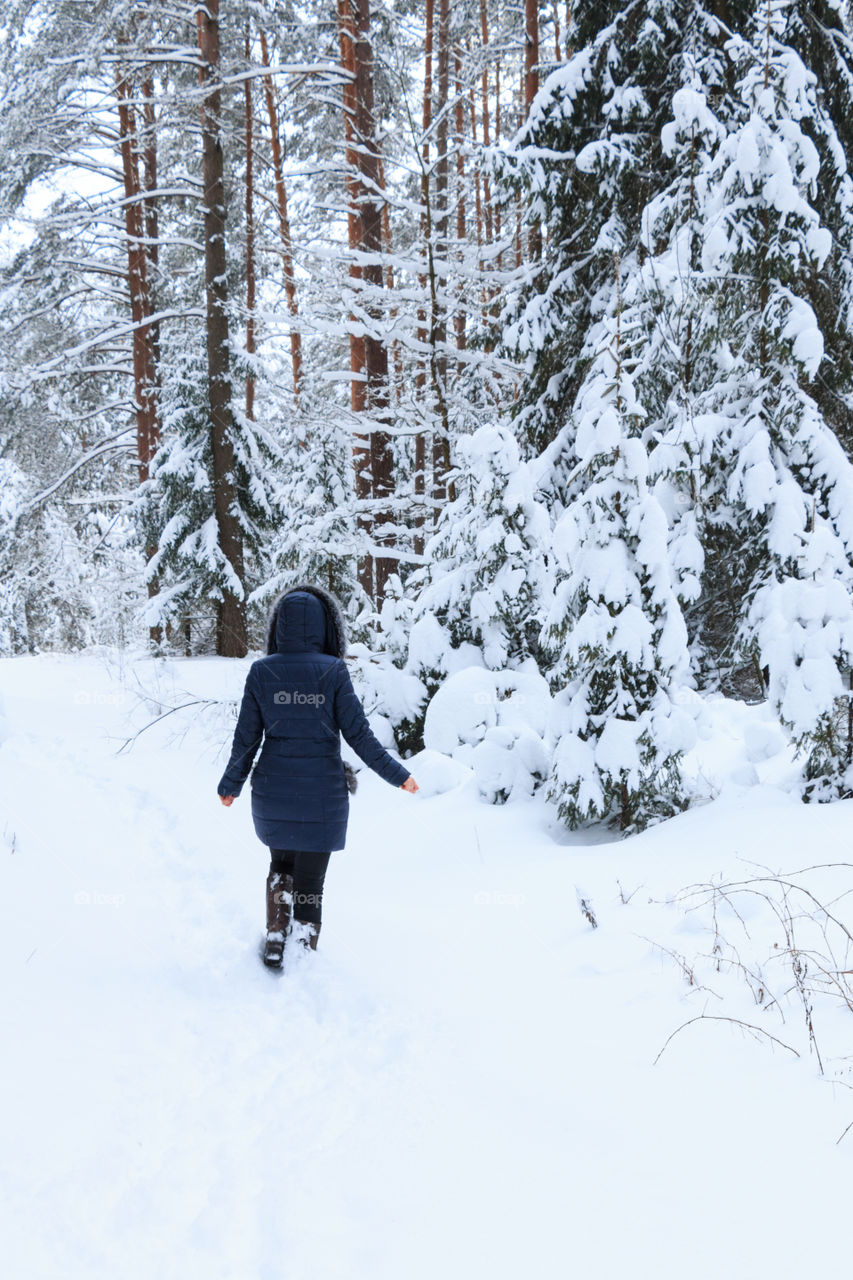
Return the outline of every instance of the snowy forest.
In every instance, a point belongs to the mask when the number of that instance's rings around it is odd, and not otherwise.
[[[853,181],[853,40],[843,0],[446,1],[144,0],[6,0],[0,25],[0,653],[11,655],[145,645],[155,654],[242,656],[261,647],[270,601],[293,581],[320,582],[345,604],[361,683],[382,707],[404,756],[430,745],[465,761],[492,802],[541,790],[569,829],[602,818],[631,833],[690,804],[679,764],[696,739],[695,706],[707,692],[769,705],[796,752],[806,801],[853,795]]]
[[[9,1280],[551,1280],[806,1280],[849,1266],[853,1077],[853,11],[841,0],[0,0],[0,1024],[2,1032],[0,1235]]]

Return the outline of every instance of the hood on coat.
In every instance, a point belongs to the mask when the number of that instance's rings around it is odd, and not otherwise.
[[[347,640],[342,608],[336,598],[323,588],[306,583],[300,583],[285,592],[274,605],[269,621],[267,639],[267,654],[310,651],[326,653],[342,658],[346,655]]]

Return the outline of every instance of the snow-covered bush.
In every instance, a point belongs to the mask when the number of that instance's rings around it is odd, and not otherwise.
[[[548,753],[544,742],[551,702],[547,681],[531,665],[526,669],[495,672],[481,667],[467,667],[449,677],[430,701],[426,711],[424,730],[425,747],[445,754],[473,769],[480,794],[491,803],[502,803],[509,799],[532,794],[548,775]]]
[[[412,671],[399,668],[384,655],[375,653],[361,642],[352,642],[348,648],[352,663],[352,678],[372,723],[381,722],[385,727],[380,737],[385,745],[392,745],[404,756],[421,747],[420,728],[428,695],[423,681]],[[412,729],[415,724],[418,728],[416,735]]]
[[[483,665],[494,670],[518,666],[530,657],[541,658],[539,638],[545,602],[550,589],[547,552],[551,525],[546,509],[535,499],[532,474],[520,457],[517,441],[506,426],[484,426],[457,442],[459,465],[455,474],[458,497],[443,509],[437,530],[424,549],[430,565],[430,582],[419,592],[415,618],[433,617],[445,630],[452,646],[475,645],[481,652]]]

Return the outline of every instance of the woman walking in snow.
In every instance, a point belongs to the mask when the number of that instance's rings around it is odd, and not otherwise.
[[[271,862],[267,879],[265,964],[280,967],[287,934],[299,923],[302,944],[315,950],[321,923],[323,884],[331,852],[345,847],[348,816],[348,789],[355,790],[355,773],[341,759],[340,732],[363,761],[389,783],[412,793],[419,789],[409,771],[384,750],[370,728],[344,662],[347,641],[342,609],[333,594],[311,584],[300,584],[286,591],[274,605],[268,628],[267,656],[253,663],[247,677],[229,761],[217,789],[223,805],[230,806],[243,787],[260,744],[264,745],[251,779],[252,815],[257,837],[270,848]]]

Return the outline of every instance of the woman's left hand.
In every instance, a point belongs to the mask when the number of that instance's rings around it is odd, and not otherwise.
[[[221,803],[225,806],[228,807],[233,803],[235,796],[220,796]]]

